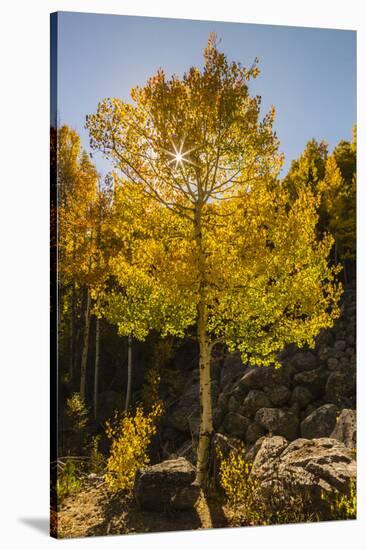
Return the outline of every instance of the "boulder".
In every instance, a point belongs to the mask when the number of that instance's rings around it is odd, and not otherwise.
[[[211,392],[212,404],[215,406],[217,403],[220,392],[220,388],[218,383],[216,381],[212,381],[211,386]]]
[[[353,346],[355,345],[355,340],[353,334],[349,334],[346,338],[346,341],[348,345]]]
[[[340,363],[338,359],[333,357],[329,357],[327,361],[328,370],[333,371],[340,367]]]
[[[184,433],[198,433],[199,427],[199,420],[200,416],[199,409],[199,383],[195,383],[188,387],[180,398],[178,402],[165,417],[164,422],[170,427]]]
[[[199,486],[195,482],[195,468],[183,457],[177,459],[169,460],[139,470],[136,477],[134,488],[134,495],[139,506],[144,509],[159,511],[179,510],[183,510],[192,508],[197,500],[200,492]]]
[[[262,440],[256,444],[257,449],[256,456],[251,473],[255,477],[261,481],[266,481],[269,475],[268,465],[272,463],[274,464],[278,458],[287,447],[289,443],[284,437],[280,436],[262,437]]]
[[[272,387],[265,387],[265,391],[269,398],[272,404],[276,406],[281,406],[286,404],[289,400],[291,396],[291,391],[286,386],[282,385],[276,385]]]
[[[337,340],[334,345],[335,350],[338,351],[344,351],[346,348],[346,342],[343,340]]]
[[[224,422],[224,428],[227,433],[231,435],[239,438],[244,440],[250,421],[249,419],[237,413],[233,412],[229,412],[225,417]]]
[[[324,393],[327,379],[328,375],[327,371],[320,367],[319,368],[299,373],[294,376],[294,384],[306,387],[310,392],[314,398],[317,398]]]
[[[252,445],[246,453],[244,458],[246,463],[248,463],[252,465],[258,452],[261,447],[263,441],[266,439],[265,436],[262,436]]]
[[[248,426],[245,437],[245,441],[250,444],[254,443],[255,442],[260,438],[265,435],[265,429],[258,423],[254,421]]]
[[[318,361],[317,356],[313,352],[309,351],[298,351],[291,359],[291,363],[295,368],[297,372],[307,371],[315,369],[318,365]]]
[[[255,366],[249,367],[238,383],[240,389],[248,391],[252,389],[262,390],[266,387],[272,387],[281,385],[284,386],[289,386],[291,382],[291,378],[293,371],[292,365],[284,365],[280,368],[276,368],[271,366]]]
[[[343,409],[341,413],[337,419],[336,424],[332,433],[330,437],[336,439],[340,441],[348,448],[355,450],[356,448],[356,431],[357,427],[356,418],[356,411],[351,409]]]
[[[332,404],[325,404],[315,410],[301,422],[301,437],[309,439],[325,437],[329,437],[333,430],[336,422],[337,412],[337,407]]]
[[[233,412],[237,411],[240,405],[240,403],[235,396],[236,395],[231,395],[227,403],[227,408],[229,412]]]
[[[349,488],[351,479],[356,477],[356,464],[352,456],[352,452],[339,441],[329,438],[322,438],[309,440],[305,439],[297,439],[289,444],[283,437],[267,437],[262,442],[254,461],[250,476],[259,482],[261,492],[264,497],[271,498],[274,486],[285,494],[289,488],[296,491],[310,492],[313,497],[320,497],[322,491],[329,492],[335,490],[346,493]]]
[[[292,440],[296,438],[298,434],[298,426],[299,422],[297,417],[293,412],[274,408],[263,408],[258,410],[255,416],[255,421],[268,431],[274,435],[277,435],[285,437],[290,440]]]
[[[228,403],[230,398],[229,394],[223,392],[219,395],[217,403],[217,407],[224,412],[226,412],[228,407]]]
[[[334,337],[330,330],[324,329],[322,329],[319,334],[317,338],[318,345],[325,345],[332,346],[334,342]]]
[[[325,345],[321,345],[323,346],[320,346],[318,354],[321,361],[327,361],[328,358],[332,357],[336,357],[337,352],[334,347]]]
[[[268,385],[270,381],[270,373],[268,367],[251,367],[241,378],[239,382],[239,387],[244,390],[258,389],[260,390],[264,388],[264,386]]]
[[[244,365],[238,352],[227,355],[225,358],[222,366],[220,370],[220,385],[221,389],[225,389],[241,376],[242,376],[245,370],[246,366]]]
[[[263,391],[259,390],[250,390],[243,403],[241,410],[242,413],[247,416],[251,416],[255,414],[260,408],[269,407],[271,406],[271,402],[268,397]]]
[[[218,407],[214,407],[212,411],[213,423],[214,429],[217,430],[222,423],[225,415],[224,411]]]
[[[340,404],[347,400],[353,400],[355,396],[356,391],[355,384],[355,376],[354,372],[350,369],[344,369],[340,370],[337,370],[331,373],[328,378],[326,385],[326,399],[331,403]]]
[[[300,386],[295,386],[292,393],[291,400],[291,404],[298,404],[299,408],[299,409],[303,409],[307,407],[311,402],[312,400],[312,396],[310,392],[306,387]]]

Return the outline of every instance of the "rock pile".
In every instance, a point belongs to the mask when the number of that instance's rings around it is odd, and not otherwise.
[[[354,291],[348,291],[342,306],[342,316],[332,329],[320,335],[314,350],[296,350],[291,348],[282,353],[280,369],[264,367],[244,367],[240,374],[236,368],[238,357],[228,357],[224,365],[220,386],[221,389],[215,411],[216,428],[222,433],[242,438],[249,446],[262,436],[268,434],[282,436],[289,440],[294,440],[300,436],[309,439],[330,436],[335,428],[336,420],[342,409],[355,409],[356,385],[355,314],[356,308]],[[230,370],[233,363],[233,378],[229,379],[226,371]]]

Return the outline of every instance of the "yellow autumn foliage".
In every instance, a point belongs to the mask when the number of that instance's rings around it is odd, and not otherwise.
[[[219,481],[224,492],[233,524],[242,525],[267,525],[315,521],[356,519],[357,515],[357,496],[355,480],[351,480],[348,492],[344,494],[337,491],[330,492],[322,491],[321,496],[321,503],[315,501],[310,492],[303,491],[289,483],[284,492],[280,484],[276,484],[276,472],[273,472],[273,485],[270,497],[263,499],[259,488],[258,481],[251,476],[252,464],[245,460],[245,447],[237,449],[232,449],[226,457],[219,449],[215,449],[219,459]]]
[[[121,418],[115,417],[115,422],[106,422],[106,433],[108,437],[112,441],[109,457],[107,461],[107,472],[105,475],[105,480],[110,490],[114,491],[123,490],[132,490],[137,469],[144,467],[149,463],[148,448],[152,438],[156,431],[156,423],[163,411],[161,403],[157,403],[147,415],[141,406],[137,408],[134,414],[129,412],[125,413]]]
[[[220,484],[224,491],[228,501],[233,505],[237,505],[245,501],[252,483],[248,480],[252,464],[245,461],[245,448],[241,449],[232,449],[227,457],[224,457],[221,451],[217,450],[220,462],[219,473],[219,478]]]

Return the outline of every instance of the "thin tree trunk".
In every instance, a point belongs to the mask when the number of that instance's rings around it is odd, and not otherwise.
[[[69,375],[70,383],[72,383],[74,368],[75,343],[75,299],[75,282],[72,286],[71,300],[71,304],[70,327],[70,334],[69,357]]]
[[[211,387],[210,357],[212,347],[207,332],[207,317],[206,288],[207,284],[206,275],[206,258],[202,240],[202,227],[201,223],[202,207],[201,199],[196,207],[194,223],[195,235],[195,239],[197,247],[197,254],[198,270],[200,278],[199,289],[199,301],[197,309],[198,318],[197,333],[199,345],[200,398],[200,423],[199,438],[197,454],[196,479],[203,490],[207,489],[211,441],[213,432],[212,410]]]
[[[199,438],[197,457],[196,480],[203,489],[207,489],[210,450],[213,431],[212,408],[211,385],[210,361],[211,357],[211,345],[208,340],[206,330],[206,323],[204,306],[200,305],[199,310],[198,329],[199,351],[200,349],[199,361],[200,383],[200,413],[201,411]]]
[[[98,417],[98,394],[99,372],[99,368],[100,346],[100,321],[98,317],[96,319],[96,327],[95,332],[96,330],[95,343],[95,356],[94,379],[94,417],[96,421]]]
[[[129,407],[130,403],[131,395],[132,371],[132,335],[128,335],[128,365],[127,382],[127,386],[125,404],[125,411],[127,411]]]
[[[90,319],[90,297],[89,290],[87,287],[86,292],[86,303],[85,318],[84,333],[82,355],[81,361],[80,382],[80,397],[85,401],[86,391],[86,371],[87,365],[89,337]]]

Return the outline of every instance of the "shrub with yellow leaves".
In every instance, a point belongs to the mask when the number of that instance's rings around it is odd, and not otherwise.
[[[125,490],[129,491],[132,490],[136,474],[139,468],[146,466],[149,462],[148,449],[152,437],[156,432],[156,423],[161,416],[163,411],[162,403],[160,401],[152,407],[150,412],[146,414],[141,406],[138,406],[134,414],[129,412],[125,413],[120,417],[116,416],[114,422],[106,422],[106,434],[112,441],[110,453],[107,463],[107,472],[105,475],[105,480],[107,484],[112,491]]]
[[[252,465],[245,461],[245,448],[242,446],[237,449],[231,449],[227,457],[224,457],[221,450],[217,450],[218,457],[220,461],[219,472],[219,478],[220,484],[223,489],[230,504],[235,505],[243,503],[247,498],[253,487],[252,488],[253,483],[249,481],[249,476]]]
[[[320,501],[314,498],[312,494],[304,489],[300,490],[290,481],[286,484],[278,483],[276,471],[273,472],[273,482],[271,494],[264,499],[259,489],[257,481],[251,478],[250,473],[252,465],[245,461],[245,447],[231,450],[226,458],[218,448],[216,452],[220,461],[219,470],[219,482],[225,493],[232,525],[266,525],[333,520],[356,519],[356,480],[351,481],[347,494],[342,494],[336,491],[330,493],[322,492]]]
[[[81,397],[79,393],[73,393],[71,397],[67,399],[67,403],[66,414],[70,417],[73,428],[77,431],[83,430],[86,426],[88,422],[88,415],[89,411],[85,403],[85,400]]]
[[[142,388],[142,400],[144,405],[147,410],[153,408],[154,404],[159,401],[159,393],[160,381],[161,379],[159,369],[157,365],[155,365],[148,369],[145,376],[145,381]]]
[[[357,519],[357,499],[356,480],[351,478],[347,494],[343,494],[338,492],[329,493],[323,492],[321,497],[328,515],[327,519],[338,520]]]

